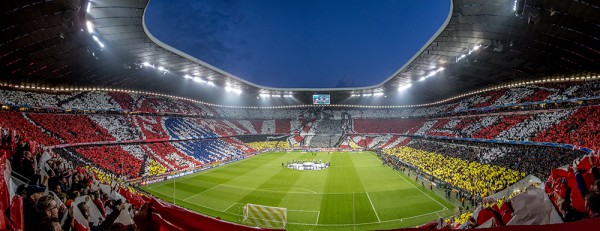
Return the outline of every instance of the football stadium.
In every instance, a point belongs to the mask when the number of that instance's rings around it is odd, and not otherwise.
[[[329,87],[274,87],[288,80],[280,76],[271,87],[235,74],[162,41],[150,32],[148,24],[150,0],[10,0],[1,2],[2,20],[0,24],[0,173],[0,230],[411,230],[434,229],[552,230],[593,230],[600,226],[600,60],[600,2],[589,0],[439,0],[450,6],[440,26],[408,55],[407,61],[394,61],[394,72],[375,84]],[[228,7],[231,2],[260,7],[285,1],[215,1]],[[196,47],[204,38],[212,43],[226,39],[208,34],[190,43]],[[407,15],[399,14],[391,21],[374,21],[379,25],[400,24]],[[209,12],[192,7],[198,18]],[[370,66],[367,56],[357,66]]]

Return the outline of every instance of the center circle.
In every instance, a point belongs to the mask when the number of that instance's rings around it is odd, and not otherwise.
[[[319,161],[292,161],[287,164],[287,167],[294,170],[320,170],[328,168],[330,165],[330,163],[327,163]]]

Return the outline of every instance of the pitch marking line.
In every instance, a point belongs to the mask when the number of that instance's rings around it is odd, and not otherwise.
[[[242,204],[240,203],[236,202],[234,203],[228,207],[224,210],[221,212],[225,212],[231,208],[235,205],[238,204]]]
[[[378,220],[378,222],[382,222],[381,221],[379,217],[376,209],[375,209],[371,199],[368,192],[366,192],[366,194],[369,200],[373,210],[376,215],[376,216]]]
[[[444,209],[443,209],[441,210],[440,210],[428,213],[418,215],[414,216],[401,218],[389,220],[385,220],[380,222],[370,222],[351,224],[353,223],[343,224],[317,224],[320,226],[325,226],[336,227],[347,226],[362,225],[366,225],[382,223],[386,223],[399,221],[408,220],[414,218],[425,216],[438,213],[444,211]],[[315,224],[305,223],[298,223],[288,222],[288,224],[300,225],[307,226],[311,226]]]
[[[319,210],[317,214],[317,218],[315,224],[316,225],[318,225],[318,223],[320,215],[320,211]]]
[[[226,214],[235,215],[233,216],[239,217],[243,217],[239,214],[228,212],[222,211],[218,209],[214,208],[199,204],[190,202],[187,202],[201,207],[202,207],[212,210],[216,211],[220,211]],[[205,215],[206,215],[205,213],[199,212],[198,213]]]
[[[218,209],[214,208],[199,204],[191,202],[186,202],[200,207],[201,207],[216,211],[221,211]],[[224,213],[232,215],[239,217],[241,217],[241,215],[233,213],[222,211]],[[155,191],[155,193],[163,195],[168,197],[168,195],[162,193],[157,191]],[[207,214],[200,212],[199,212],[198,213],[205,215]],[[162,199],[160,199],[166,202],[167,202],[166,200]],[[181,205],[177,205],[180,206],[181,208]]]
[[[187,201],[187,200],[199,195],[200,195],[215,188],[220,186],[221,185],[216,185],[208,189],[198,193],[192,195],[184,199],[181,200],[186,201]]]
[[[394,170],[390,167],[388,165],[388,168],[399,176],[405,181],[418,190],[428,197],[432,200],[439,204],[440,205],[445,209],[443,210],[447,210],[448,208],[438,201],[433,198],[429,195],[413,184],[409,181],[403,176],[398,173],[398,172]]]
[[[290,191],[285,191],[273,190],[276,189],[289,189],[287,190],[294,189],[298,189],[302,190],[306,192],[307,191],[312,193],[313,194],[319,194],[319,193],[312,190],[303,188],[295,187],[270,187],[272,188],[257,189],[260,190],[270,191],[277,192],[284,192],[288,193]],[[291,192],[294,193],[303,193],[301,192]]]
[[[311,210],[299,210],[287,209],[286,207],[287,211],[293,211],[304,212],[319,213],[319,211]]]
[[[317,213],[317,217],[315,223],[315,225],[318,225],[318,223],[320,215],[320,210],[314,211],[316,210],[297,210],[289,209],[286,211],[297,212],[302,212]],[[301,223],[303,224],[310,225],[309,223]]]

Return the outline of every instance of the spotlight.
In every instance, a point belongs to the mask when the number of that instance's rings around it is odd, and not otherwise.
[[[90,21],[86,21],[86,26],[87,30],[89,33],[93,33],[94,32],[93,25]]]
[[[400,90],[400,92],[405,90],[411,87],[413,85],[410,83],[407,84],[402,86],[401,85],[398,89],[399,92]]]

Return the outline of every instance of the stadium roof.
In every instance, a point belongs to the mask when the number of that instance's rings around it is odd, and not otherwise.
[[[408,63],[382,83],[371,87],[347,89],[278,89],[259,86],[236,77],[161,43],[148,33],[143,22],[146,0],[91,0],[21,1],[12,0],[0,3],[2,13],[0,49],[1,82],[25,85],[54,87],[69,86],[121,88],[150,91],[197,98],[208,102],[232,105],[260,105],[259,94],[286,95],[292,93],[295,98],[273,100],[273,104],[309,103],[312,93],[331,93],[333,103],[348,103],[393,105],[431,102],[484,87],[510,82],[527,80],[554,75],[588,72],[597,72],[600,68],[600,7],[600,1],[548,0],[452,0],[452,9],[446,22],[422,49]],[[362,93],[371,94],[382,91],[388,97],[377,100],[349,96]],[[402,92],[397,89],[410,83],[411,87]],[[225,85],[233,93],[224,94]],[[242,95],[235,96],[236,89],[242,90]]]

